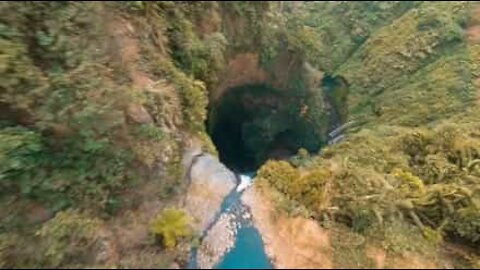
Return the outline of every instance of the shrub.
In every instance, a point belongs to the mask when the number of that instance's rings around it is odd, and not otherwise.
[[[258,181],[264,181],[266,182],[280,192],[284,194],[291,200],[301,202],[306,207],[311,210],[318,211],[324,207],[327,201],[326,184],[331,177],[331,172],[325,169],[315,169],[301,174],[299,170],[295,168],[289,163],[285,161],[269,161],[259,169],[257,177]]]
[[[274,187],[279,191],[290,196],[289,192],[292,188],[296,181],[299,177],[299,172],[291,165],[285,161],[267,161],[259,170],[257,176],[258,181],[264,181]]]
[[[397,169],[393,171],[393,175],[398,178],[401,182],[399,191],[407,195],[408,196],[417,196],[421,195],[425,193],[425,187],[423,181],[412,173]]]
[[[296,200],[302,200],[309,209],[316,211],[321,211],[325,207],[328,202],[327,198],[328,196],[326,186],[332,175],[330,171],[326,169],[322,168],[317,168],[313,170],[303,174],[300,178],[293,182],[292,181],[291,193]]]
[[[23,194],[29,194],[31,190],[35,187],[36,182],[32,180],[29,175],[41,161],[43,146],[39,134],[33,131],[20,127],[9,127],[0,130],[0,184],[3,192],[15,190],[19,190]]]
[[[348,211],[350,214],[352,221],[351,226],[353,230],[354,231],[360,233],[364,233],[374,224],[378,221],[378,220],[371,206],[357,205],[353,205]]]
[[[3,233],[1,234],[0,235],[0,267],[1,269],[5,269],[11,267],[12,267],[12,262],[15,261],[16,257],[15,250],[18,242],[18,238],[16,235]],[[17,265],[19,264],[14,264]]]
[[[295,156],[290,159],[290,162],[296,167],[305,166],[311,158],[310,157],[310,153],[304,148],[300,148]]]
[[[464,208],[457,211],[449,229],[456,235],[468,240],[469,241],[476,244],[480,243],[480,209],[472,205],[472,206]]]
[[[55,268],[67,265],[81,265],[89,262],[91,256],[95,252],[94,247],[97,240],[96,232],[100,225],[100,221],[91,218],[74,210],[67,210],[69,211],[60,212],[51,220],[44,224],[36,234],[40,239],[43,247],[45,248],[44,252],[44,265]]]
[[[178,209],[172,208],[165,208],[154,220],[150,228],[150,230],[155,236],[159,237],[162,244],[165,248],[170,249],[174,248],[180,238],[191,237],[192,235],[192,231],[189,225],[190,219],[184,211]]]

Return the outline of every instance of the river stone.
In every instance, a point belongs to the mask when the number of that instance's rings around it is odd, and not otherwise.
[[[201,244],[198,253],[198,265],[200,269],[211,269],[220,262],[221,258],[233,248],[235,241],[236,235],[235,228],[235,224],[234,220],[235,216],[230,214],[222,214],[222,215],[215,224],[208,232]]]
[[[234,174],[215,157],[209,154],[198,154],[197,152],[196,156],[185,158],[192,160],[193,163],[189,169],[187,177],[190,182],[185,201],[185,207],[195,221],[194,227],[199,232],[203,232],[215,218],[216,214],[220,212],[222,203],[224,199],[236,186],[236,178]],[[190,155],[195,154],[191,152]]]

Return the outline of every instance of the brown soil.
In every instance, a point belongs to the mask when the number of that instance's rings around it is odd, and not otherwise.
[[[378,269],[384,269],[386,264],[387,255],[385,251],[381,249],[376,247],[368,246],[366,249],[366,255],[375,262],[375,268]]]
[[[277,56],[275,61],[275,65],[273,68],[273,75],[271,79],[273,87],[280,89],[286,88],[290,79],[291,81],[291,74],[292,74],[302,68],[301,63],[298,58],[291,53],[287,50],[282,50]]]
[[[301,64],[296,57],[287,51],[282,51],[276,56],[275,65],[271,69],[269,73],[261,67],[260,64],[259,54],[250,52],[238,54],[229,59],[226,67],[223,73],[219,76],[220,80],[217,86],[210,93],[210,99],[213,101],[217,101],[225,92],[232,88],[248,84],[268,84],[277,89],[282,90],[286,90],[293,74],[303,68]],[[312,81],[321,79],[324,73],[309,74]]]
[[[104,250],[103,259],[108,267],[145,268],[161,267],[165,262],[166,252],[157,245],[152,245],[152,237],[148,231],[152,220],[165,206],[158,193],[160,184],[156,181],[146,181],[138,184],[138,188],[134,190],[128,190],[122,196],[129,205],[124,207],[122,212],[110,219],[99,231],[99,235],[103,236],[101,242]],[[140,48],[138,36],[135,35],[137,31],[131,22],[124,18],[113,15],[107,26],[111,34],[109,44],[111,60],[117,68],[125,71],[131,82],[132,89],[147,89],[152,92],[159,91],[167,94],[173,91],[167,83],[162,81],[154,82],[151,75],[140,69]],[[125,104],[127,109],[129,105],[136,106],[144,114],[141,122],[151,122],[151,117],[141,104]]]
[[[164,263],[165,252],[159,245],[152,245],[153,239],[149,232],[150,225],[153,219],[166,205],[161,201],[156,193],[159,185],[154,182],[147,182],[140,185],[139,189],[131,192],[132,202],[142,196],[138,206],[129,207],[120,214],[109,221],[106,227],[113,237],[109,238],[105,245],[116,248],[115,252],[110,250],[110,254],[118,254],[115,256],[110,256],[109,261],[112,266],[123,268],[147,268],[158,267]]]
[[[138,41],[135,37],[135,30],[132,24],[123,18],[118,18],[113,21],[109,27],[111,29],[112,37],[113,47],[117,49],[117,54],[121,62],[121,65],[127,70],[135,88],[146,88],[152,85],[154,83],[147,74],[138,68],[138,63],[140,59]]]
[[[480,25],[470,25],[472,26],[468,27],[467,32],[469,42],[473,43],[477,43],[480,42]],[[476,12],[477,15],[478,13],[480,17],[480,12]]]
[[[412,253],[408,253],[400,257],[396,257],[391,259],[391,267],[394,269],[438,269],[439,267],[436,263],[432,261]]]
[[[473,6],[472,17],[470,24],[466,31],[469,45],[475,45],[480,43],[480,4],[473,1],[472,6]],[[478,77],[474,79],[474,84],[477,89],[478,94],[477,95],[477,104],[480,105],[480,78]]]
[[[224,92],[230,88],[247,84],[264,83],[267,81],[267,73],[258,66],[259,60],[258,54],[250,53],[243,53],[237,55],[232,59],[228,61],[228,64],[225,70],[225,73],[220,76],[220,78],[223,78],[216,89],[211,93],[211,99],[215,101],[219,99],[224,93]]]
[[[265,243],[266,252],[271,259],[276,268],[282,268],[322,269],[333,268],[330,241],[328,233],[318,225],[315,221],[300,217],[288,217],[282,214],[275,215],[275,209],[271,200],[266,194],[254,187],[246,191],[243,197],[243,202],[250,206],[254,220],[256,226],[259,230]]]
[[[207,14],[200,19],[195,26],[196,28],[197,26],[197,32],[198,32],[204,35],[208,35],[219,31],[221,27],[222,20],[221,17],[216,9],[209,9]]]
[[[473,6],[472,17],[466,32],[467,33],[467,37],[470,44],[478,44],[480,41],[480,4],[474,2],[472,5]]]

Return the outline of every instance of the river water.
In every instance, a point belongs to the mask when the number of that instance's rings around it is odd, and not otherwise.
[[[247,226],[239,229],[234,247],[226,254],[220,264],[215,267],[217,269],[273,269],[273,266],[266,255],[263,242],[260,234],[256,228],[252,226]]]
[[[228,251],[214,268],[217,269],[273,269],[273,266],[265,252],[263,241],[260,234],[253,224],[249,208],[244,205],[241,201],[241,195],[253,182],[254,174],[242,174],[238,176],[240,182],[237,186],[224,200],[221,207],[221,212],[219,216],[223,214],[234,214],[233,221],[237,230],[235,237],[235,242],[232,248]],[[192,250],[192,254],[190,264],[190,268],[197,268],[196,258],[197,254],[197,250]],[[208,231],[214,224],[211,224],[203,234],[206,235]]]

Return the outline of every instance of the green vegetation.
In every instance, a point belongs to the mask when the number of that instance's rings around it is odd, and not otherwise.
[[[480,140],[478,111],[480,46],[468,27],[477,23],[473,10],[477,4],[463,1],[435,2],[409,1],[344,2],[216,2],[130,1],[124,2],[0,2],[0,228],[0,267],[79,267],[112,266],[166,265],[181,256],[179,240],[192,237],[187,214],[175,208],[168,208],[154,219],[150,231],[160,239],[165,249],[141,241],[128,248],[115,246],[131,242],[137,236],[121,233],[126,216],[174,204],[185,191],[184,173],[181,160],[185,148],[198,144],[205,152],[217,152],[204,127],[208,116],[210,134],[218,123],[237,124],[239,137],[234,142],[256,166],[264,162],[275,151],[299,154],[288,161],[268,161],[258,171],[259,184],[272,190],[281,211],[313,218],[321,223],[339,226],[332,237],[334,266],[367,268],[375,264],[366,254],[370,245],[382,247],[388,254],[414,254],[437,259],[439,247],[449,242],[477,248],[480,243]],[[240,85],[230,85],[223,77],[236,54],[253,53],[267,77],[264,92],[235,94]],[[357,126],[344,132],[346,138],[337,144],[326,146],[327,134],[333,125],[351,121]],[[209,104],[211,95],[223,82],[231,87],[223,103]],[[462,256],[462,265],[478,266],[478,255]],[[148,232],[148,224],[143,224],[139,234]],[[111,254],[102,249],[113,246]],[[137,259],[126,255],[143,254]],[[125,257],[123,265],[117,257]]]
[[[65,266],[66,263],[70,265],[74,264],[76,260],[87,260],[89,255],[94,254],[94,250],[97,239],[96,234],[100,222],[71,211],[58,213],[55,218],[44,224],[37,233],[46,249],[44,254],[45,264],[55,268]]]
[[[106,73],[100,64],[94,64],[86,60],[88,52],[78,52],[82,48],[75,47],[71,30],[81,23],[72,17],[72,12],[89,13],[96,5],[74,6],[64,6],[60,4],[50,3],[30,5],[15,3],[2,6],[2,12],[9,13],[9,9],[19,9],[18,17],[10,16],[6,19],[10,23],[8,27],[18,34],[1,38],[12,48],[17,48],[17,56],[7,51],[2,58],[2,74],[8,84],[2,86],[2,102],[4,110],[13,122],[2,130],[2,155],[11,166],[2,172],[2,181],[8,185],[7,193],[18,192],[24,196],[36,199],[58,209],[71,205],[85,202],[105,208],[116,188],[127,180],[125,169],[130,157],[123,149],[116,148],[112,141],[112,132],[121,125],[119,115],[123,112],[113,107],[118,99],[112,97],[112,83],[97,75]],[[36,9],[50,11],[52,16],[67,21],[62,27],[47,19],[48,15],[31,12]],[[27,51],[22,42],[33,37],[34,51]],[[37,26],[24,31],[26,24],[33,22]],[[103,125],[96,122],[103,119]],[[28,159],[28,166],[22,164]],[[20,94],[17,90],[28,91]],[[40,31],[41,26],[48,30]],[[75,55],[76,60],[68,56]]]
[[[374,269],[375,267],[374,261],[366,255],[366,242],[364,237],[349,230],[340,226],[340,228],[334,231],[332,239],[332,245],[334,246],[333,253],[333,262],[335,268],[366,269]]]
[[[268,161],[258,172],[258,181],[266,181],[282,193],[287,194],[290,200],[300,201],[311,210],[317,210],[322,208],[325,204],[328,194],[328,188],[326,184],[331,176],[330,172],[326,170],[314,170],[310,171],[306,174],[301,175],[295,168],[285,161]]]
[[[190,237],[192,236],[192,231],[189,226],[189,222],[190,222],[186,213],[180,210],[172,208],[167,208],[160,214],[155,218],[151,226],[151,232],[155,235],[159,237],[163,246],[169,249],[173,248],[177,245],[177,241],[181,238]]]
[[[346,80],[349,88],[341,92],[326,93],[331,103],[342,104],[343,122],[354,121],[358,127],[346,132],[347,138],[338,144],[326,147],[316,156],[307,157],[300,153],[288,163],[284,161],[269,161],[258,170],[260,182],[274,188],[279,192],[296,208],[299,204],[306,207],[313,217],[324,224],[334,221],[357,234],[371,244],[382,247],[393,253],[417,252],[427,257],[436,254],[436,246],[448,241],[458,242],[478,247],[480,186],[477,162],[479,151],[475,101],[477,97],[477,52],[475,44],[468,44],[464,33],[472,6],[466,2],[415,2],[333,3],[309,3],[293,8],[296,12],[287,19],[288,40],[291,46],[312,64],[333,75]],[[344,239],[338,241],[338,265],[345,267],[372,267],[365,253],[365,245],[349,250],[341,245]],[[424,235],[423,239],[408,239],[407,235]],[[331,87],[327,77],[323,82],[328,91]],[[350,258],[353,265],[343,265],[347,260],[340,255]]]
[[[35,233],[29,234],[0,234],[0,260],[2,267],[39,268],[81,268],[91,265],[95,265],[101,262],[98,254],[102,252],[102,248],[100,236],[98,232],[101,221],[84,214],[74,211],[69,210],[64,212],[60,212],[52,219],[42,225]]]
[[[408,11],[387,26],[381,28],[366,41],[335,73],[343,75],[350,84],[349,107],[352,113],[358,117],[373,113],[366,110],[373,104],[385,122],[402,121],[398,124],[406,124],[417,125],[426,123],[415,123],[413,118],[431,120],[432,115],[443,117],[438,111],[449,113],[463,104],[468,96],[468,84],[470,80],[466,64],[466,46],[464,40],[462,26],[467,16],[467,4],[463,2],[436,2],[422,4],[415,8]],[[411,119],[392,119],[401,114]],[[395,35],[388,34],[394,31]],[[416,114],[410,113],[415,110]]]
[[[311,157],[307,164],[297,168],[284,161],[269,161],[258,172],[259,181],[265,181],[286,196],[307,207],[319,221],[332,220],[350,226],[352,230],[368,236],[370,230],[384,241],[390,241],[379,234],[384,230],[388,230],[390,222],[407,223],[401,226],[415,226],[425,237],[425,241],[440,243],[443,237],[458,239],[477,245],[479,240],[478,231],[480,190],[477,163],[479,153],[478,124],[465,124],[461,125],[447,123],[431,131],[421,129],[416,131],[388,126],[380,126],[374,129],[366,129],[351,135],[346,141],[327,148],[317,157]],[[405,245],[411,245],[406,240]]]
[[[92,208],[111,213],[116,209],[125,189],[139,182],[138,178],[145,177],[145,169],[152,178],[156,169],[166,171],[158,188],[170,190],[179,183],[182,173],[180,169],[181,138],[183,133],[199,136],[210,151],[214,152],[211,142],[206,138],[203,123],[206,117],[207,95],[204,80],[221,67],[225,42],[218,34],[200,41],[188,18],[177,14],[169,26],[176,29],[175,34],[164,36],[172,42],[160,39],[156,44],[146,40],[135,46],[147,52],[141,56],[150,57],[149,65],[162,57],[161,73],[151,69],[151,78],[159,81],[150,89],[140,89],[127,79],[139,63],[131,63],[137,56],[122,55],[123,51],[111,49],[118,41],[105,38],[113,22],[104,23],[104,12],[120,13],[123,8],[148,11],[147,19],[159,23],[172,11],[188,13],[190,9],[201,8],[157,2],[154,6],[142,2],[128,3],[124,6],[96,3],[5,3],[1,5],[1,14],[7,14],[1,25],[1,95],[2,117],[1,121],[2,195],[17,194],[40,202],[55,210],[72,207],[88,209]],[[172,59],[166,58],[160,47],[183,43],[180,34],[202,43],[201,49],[210,53],[191,53],[192,48],[172,49]],[[127,115],[132,104],[154,121],[146,123],[132,123]],[[183,52],[195,58],[179,59],[173,54]],[[201,71],[190,65],[205,61]],[[185,24],[181,29],[174,28],[181,23]],[[128,67],[122,66],[122,61],[130,63]],[[158,31],[170,32],[162,27]],[[133,169],[139,165],[143,170]]]
[[[347,60],[365,41],[381,27],[385,25],[389,25],[392,21],[416,5],[414,1],[393,1],[389,2],[383,1],[363,3],[333,2],[309,2],[304,5],[300,5],[294,9],[287,23],[289,45],[297,51],[303,52],[309,61],[317,66],[325,72],[332,73]]]
[[[192,28],[200,11],[218,9],[218,5],[165,2],[150,3],[138,1],[124,3],[78,2],[0,3],[0,77],[0,204],[1,264],[10,267],[91,267],[98,264],[93,261],[77,261],[74,254],[81,260],[86,251],[89,258],[100,251],[90,249],[90,238],[102,228],[89,226],[88,220],[102,218],[115,223],[120,214],[130,211],[137,211],[135,207],[152,197],[161,202],[170,200],[185,189],[181,156],[187,138],[199,137],[203,148],[210,152],[216,151],[205,132],[204,124],[207,104],[207,85],[214,83],[216,74],[223,66],[226,41],[221,32],[203,36],[198,29]],[[38,218],[30,212],[33,205],[42,209],[56,217],[42,225],[47,218]],[[169,256],[148,245],[142,245],[158,256],[158,262]],[[29,238],[35,239],[31,249],[37,249],[38,256],[27,247]],[[85,211],[91,213],[84,223],[78,214]],[[141,191],[145,185],[151,185],[149,191]],[[43,227],[35,237],[38,226]],[[112,230],[110,223],[105,230]],[[130,260],[129,265],[138,265]]]

